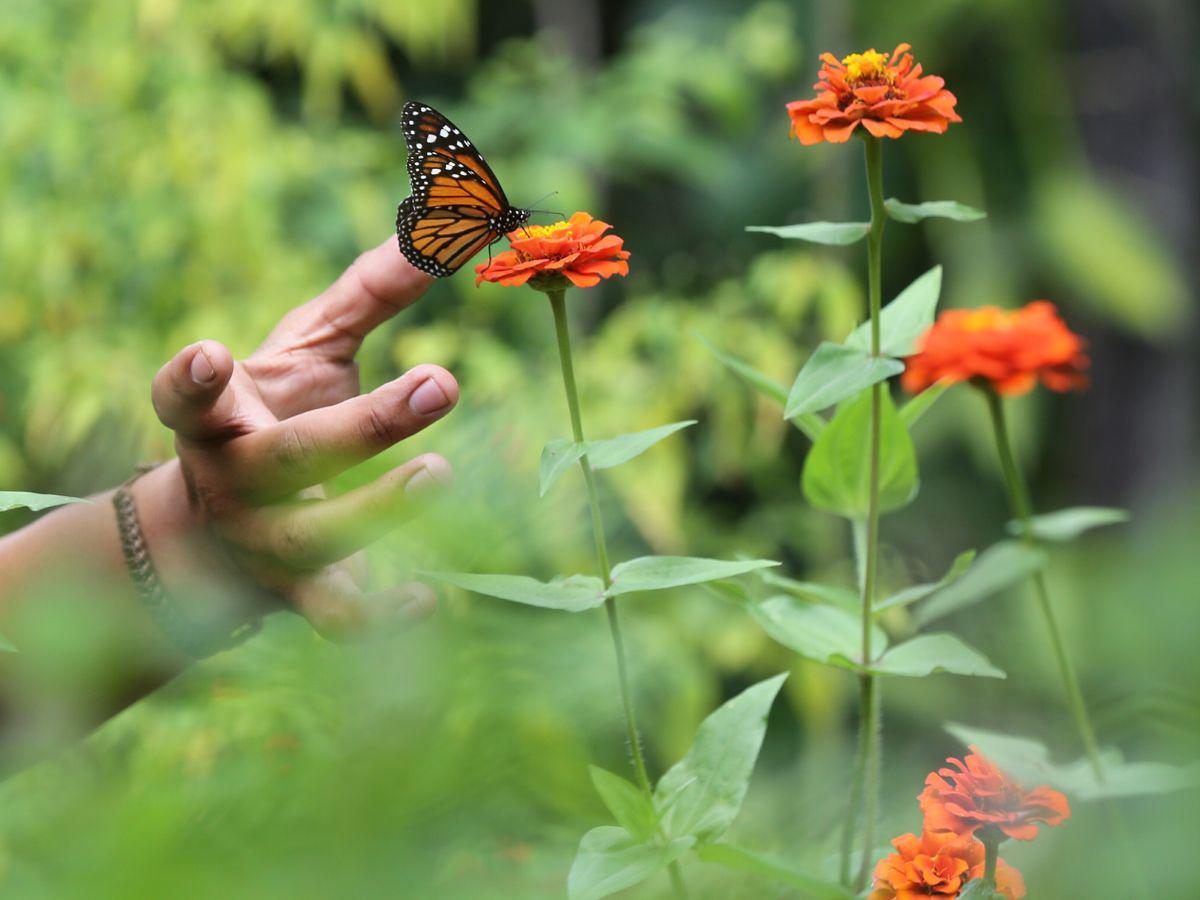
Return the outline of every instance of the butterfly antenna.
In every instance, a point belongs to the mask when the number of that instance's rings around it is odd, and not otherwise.
[[[540,198],[534,202],[533,207],[545,200],[557,195],[558,191],[553,191]],[[531,209],[530,212],[546,212],[543,210]]]
[[[566,219],[565,213],[551,210],[535,209],[529,209],[530,213],[544,214],[556,216],[559,220]]]

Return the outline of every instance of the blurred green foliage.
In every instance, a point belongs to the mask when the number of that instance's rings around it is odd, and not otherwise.
[[[123,479],[136,459],[166,455],[171,447],[147,400],[152,373],[181,346],[206,336],[247,354],[284,311],[318,292],[361,250],[385,238],[407,186],[396,109],[410,95],[432,102],[472,132],[518,203],[557,189],[550,207],[589,210],[615,225],[634,254],[627,282],[571,296],[588,428],[600,437],[694,417],[701,422],[603,479],[620,559],[646,552],[782,558],[797,577],[852,584],[845,534],[834,518],[801,506],[799,477],[808,442],[767,402],[730,375],[696,336],[736,353],[786,385],[819,338],[842,340],[862,317],[859,250],[792,247],[742,226],[851,216],[865,207],[855,154],[789,143],[780,104],[808,91],[818,52],[857,44],[829,3],[622,3],[605,28],[606,56],[596,68],[574,59],[525,2],[340,0],[261,4],[167,0],[9,0],[0,20],[0,488],[84,494]],[[9,779],[0,798],[0,889],[15,896],[559,896],[578,834],[605,818],[586,763],[624,772],[612,669],[598,615],[546,615],[452,592],[436,622],[397,642],[331,648],[287,615],[242,649],[207,662],[107,724],[80,748]],[[938,140],[917,137],[888,147],[887,193],[906,201],[954,199],[988,210],[985,222],[890,226],[884,267],[890,296],[935,261],[945,264],[948,304],[1014,303],[1051,292],[1081,329],[1164,341],[1189,314],[1184,278],[1130,198],[1085,162],[1055,41],[1057,4],[946,1],[914,9],[868,0],[852,10],[865,44],[909,40],[958,93],[965,122]],[[373,562],[384,580],[434,568],[550,575],[590,570],[582,490],[567,480],[539,502],[537,456],[544,441],[567,434],[548,309],[535,293],[475,287],[468,273],[442,283],[364,348],[363,383],[373,385],[420,361],[446,364],[463,384],[463,407],[442,425],[349,476],[361,480],[427,448],[444,453],[459,470],[454,498],[383,543]],[[1195,758],[1200,678],[1185,622],[1194,622],[1196,523],[1184,514],[1194,487],[1178,485],[1177,508],[1144,512],[1135,530],[1103,532],[1055,555],[1051,576],[1103,735],[1137,758]],[[957,746],[940,728],[947,719],[1034,736],[1075,755],[1034,613],[1018,593],[956,618],[952,626],[1013,676],[997,685],[937,678],[888,690],[887,835],[916,827],[911,800],[926,771]],[[627,623],[652,764],[659,773],[685,751],[701,718],[740,687],[795,664],[735,607],[694,588],[633,604]],[[850,680],[796,663],[736,830],[745,844],[816,869],[828,864],[848,768]],[[974,398],[950,394],[916,430],[923,494],[885,526],[884,591],[939,577],[958,553],[1002,536],[1005,507]],[[1101,815],[1085,806],[1067,829],[1007,853],[1039,896],[1102,896],[1115,877]],[[103,680],[104,659],[122,649],[77,589],[63,588],[45,608],[62,653],[35,680],[67,695]],[[1197,874],[1193,854],[1179,863],[1195,802],[1171,797],[1130,804],[1159,896],[1188,896]],[[1071,475],[1068,405],[1104,403],[1087,396],[1023,400],[1018,430],[1052,500],[1083,504]],[[54,696],[23,696],[12,758],[45,752],[78,709]],[[784,895],[695,863],[688,879],[712,897]]]

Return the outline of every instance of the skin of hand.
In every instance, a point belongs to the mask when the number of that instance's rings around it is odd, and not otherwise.
[[[288,313],[254,355],[237,362],[222,344],[208,339],[184,348],[158,372],[151,393],[160,420],[175,432],[178,460],[141,478],[133,488],[151,553],[165,583],[219,570],[227,578],[243,578],[296,607],[323,635],[336,637],[424,615],[436,605],[433,591],[423,584],[405,584],[374,593],[363,591],[353,554],[406,516],[415,495],[451,481],[451,465],[437,454],[423,454],[362,487],[328,498],[319,486],[346,469],[385,450],[443,417],[458,401],[458,385],[450,373],[435,365],[421,365],[365,394],[360,394],[356,353],[367,334],[421,296],[433,280],[406,263],[393,238],[360,256],[322,295]]]

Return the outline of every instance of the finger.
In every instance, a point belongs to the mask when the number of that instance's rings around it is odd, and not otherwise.
[[[280,562],[294,571],[312,571],[345,559],[373,542],[413,515],[421,505],[418,499],[452,482],[452,467],[443,457],[427,453],[369,483],[332,499],[310,501],[279,507],[261,507],[222,524],[222,535],[239,547]]]
[[[373,249],[365,252],[322,294],[286,315],[259,351],[291,347],[321,345],[330,355],[348,359],[354,356],[366,334],[420,297],[435,280],[414,267],[403,256],[393,235]]]
[[[152,387],[152,401],[159,419],[178,434],[191,440],[202,440],[218,436],[226,430],[233,418],[234,400],[225,390],[234,371],[234,361],[228,350],[219,342],[207,340],[186,347],[160,369],[154,379]]]
[[[246,435],[228,445],[232,474],[245,489],[265,499],[286,497],[306,487],[329,480],[344,470],[379,453],[442,418],[458,401],[458,384],[450,373],[438,366],[422,365],[369,393],[331,406],[303,413],[267,428]]]
[[[360,593],[346,572],[339,570],[328,570],[319,576],[296,586],[291,593],[297,609],[323,637],[332,640],[345,640],[373,633],[385,633],[396,630],[430,616],[437,607],[436,593],[428,586],[418,583],[407,583],[382,592]]]

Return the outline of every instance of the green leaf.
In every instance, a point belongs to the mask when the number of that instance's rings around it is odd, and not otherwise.
[[[8,652],[15,653],[19,651],[4,635],[0,634],[0,652]]]
[[[640,842],[621,827],[603,826],[588,831],[582,838],[568,877],[568,900],[597,900],[644,881],[666,868],[690,848],[696,841],[691,837],[682,837],[671,841],[664,846],[654,846]]]
[[[689,426],[696,424],[696,420],[685,420],[637,432],[623,434],[615,437],[587,442],[586,451],[590,463],[594,469],[605,469],[615,467],[636,457],[667,437]]]
[[[0,512],[21,508],[37,511],[63,505],[79,503],[89,503],[92,501],[82,498],[71,497],[56,495],[14,491],[0,491]]]
[[[656,832],[658,816],[649,797],[628,780],[597,766],[589,766],[592,782],[601,798],[618,823],[638,840],[646,841]]]
[[[939,398],[954,384],[950,382],[938,382],[922,391],[902,405],[899,410],[900,417],[905,426],[910,429]]]
[[[786,387],[753,367],[743,360],[724,351],[701,335],[696,334],[697,339],[724,365],[760,392],[766,396],[782,405],[786,404],[788,391]]]
[[[787,404],[788,390],[785,386],[754,368],[739,358],[725,352],[714,345],[698,333],[696,336],[719,361],[761,393],[783,406]],[[790,421],[811,440],[815,441],[826,425],[825,420],[813,412],[795,416]]]
[[[780,575],[771,570],[763,570],[758,573],[759,578],[767,585],[780,589],[802,600],[813,603],[827,604],[851,611],[857,611],[860,607],[861,601],[858,593],[848,587],[801,581]]]
[[[768,711],[788,674],[783,673],[754,685],[725,703],[702,722],[692,745],[684,757],[663,775],[655,790],[655,803],[660,808],[670,806],[662,820],[668,837],[693,836],[699,844],[714,842],[727,830],[740,809],[766,729]]]
[[[659,590],[734,577],[754,570],[780,565],[772,560],[721,560],[693,557],[647,556],[621,563],[614,567],[611,574],[612,583],[608,590],[608,595],[613,596],[642,591]]]
[[[865,238],[870,231],[870,222],[834,223],[820,221],[779,227],[769,226],[750,226],[745,229],[750,232],[760,232],[773,234],[781,238],[802,240],[827,245],[847,245],[855,243]]]
[[[831,883],[792,868],[762,855],[725,843],[718,843],[698,848],[696,852],[697,857],[703,861],[789,885],[800,890],[804,896],[816,900],[853,900],[854,895],[836,883]]]
[[[866,388],[903,371],[905,365],[897,360],[883,357],[873,357],[864,351],[824,341],[806,362],[792,386],[785,411],[785,418],[790,419],[798,415],[818,412],[857,394]]]
[[[929,201],[916,204],[906,204],[894,198],[890,198],[885,201],[885,208],[889,217],[897,221],[910,224],[917,223],[927,218],[944,218],[960,222],[974,222],[986,218],[986,212],[955,201]]]
[[[968,550],[961,553],[956,557],[947,573],[937,582],[914,585],[897,592],[876,604],[873,610],[877,613],[892,607],[905,606],[918,601],[947,586],[962,576],[975,559],[976,554],[974,550]]]
[[[1034,516],[1032,522],[1033,535],[1040,540],[1055,542],[1067,542],[1089,530],[1108,525],[1129,522],[1130,513],[1124,509],[1100,507],[1074,507]],[[1008,531],[1019,536],[1024,530],[1019,520],[1008,523]]]
[[[603,584],[600,579],[592,576],[578,575],[541,582],[529,577],[498,574],[484,574],[427,572],[421,574],[470,591],[501,599],[533,606],[579,612],[601,605],[605,599]]]
[[[980,877],[969,880],[959,896],[959,900],[993,900],[997,898],[1004,900],[1004,896],[997,893],[993,879],[986,879]]]
[[[802,486],[805,497],[813,507],[854,519],[866,518],[868,504],[870,391],[865,391],[841,406],[806,458],[802,474]],[[910,435],[900,419],[888,391],[881,392],[880,475],[880,512],[887,512],[903,507],[916,495],[918,484],[916,456]]]
[[[1018,541],[1002,541],[985,550],[958,580],[932,595],[914,611],[914,622],[921,627],[936,619],[981,601],[1023,580],[1046,565],[1047,559],[1045,552]]]
[[[1063,765],[1053,763],[1048,749],[1038,741],[949,722],[944,729],[967,746],[975,746],[998,766],[1027,785],[1045,783],[1067,792],[1071,800],[1089,801],[1110,798],[1167,794],[1200,787],[1200,761],[1180,766],[1149,761],[1126,762],[1116,748],[1105,748],[1101,753],[1101,766],[1105,776],[1103,782],[1097,781],[1088,758],[1081,758]]]
[[[933,325],[942,282],[942,266],[935,266],[915,280],[882,309],[880,317],[881,336],[880,349],[883,355],[896,357],[905,357],[915,352],[917,341]],[[870,320],[857,327],[846,339],[845,345],[866,352],[870,351]]]
[[[759,603],[748,604],[747,608],[751,615],[771,638],[805,658],[827,665],[859,671],[862,657],[862,626],[859,616],[839,607],[806,603],[789,596],[777,595]],[[872,624],[871,637],[872,656],[879,656],[887,646],[887,637],[879,627]]]
[[[555,439],[545,445],[541,455],[539,469],[539,496],[544,496],[563,473],[583,456],[585,449],[584,445],[564,439]]]
[[[611,438],[589,441],[581,445],[564,439],[557,439],[548,443],[543,450],[540,463],[540,493],[543,497],[552,485],[572,465],[585,453],[593,469],[605,469],[615,467],[636,457],[667,437],[691,425],[696,424],[696,420],[686,420],[642,431],[624,434]]]
[[[878,674],[911,677],[922,677],[938,673],[999,678],[1006,678],[1005,673],[992,665],[984,656],[954,636],[946,633],[938,633],[919,636],[889,649],[868,668]]]

